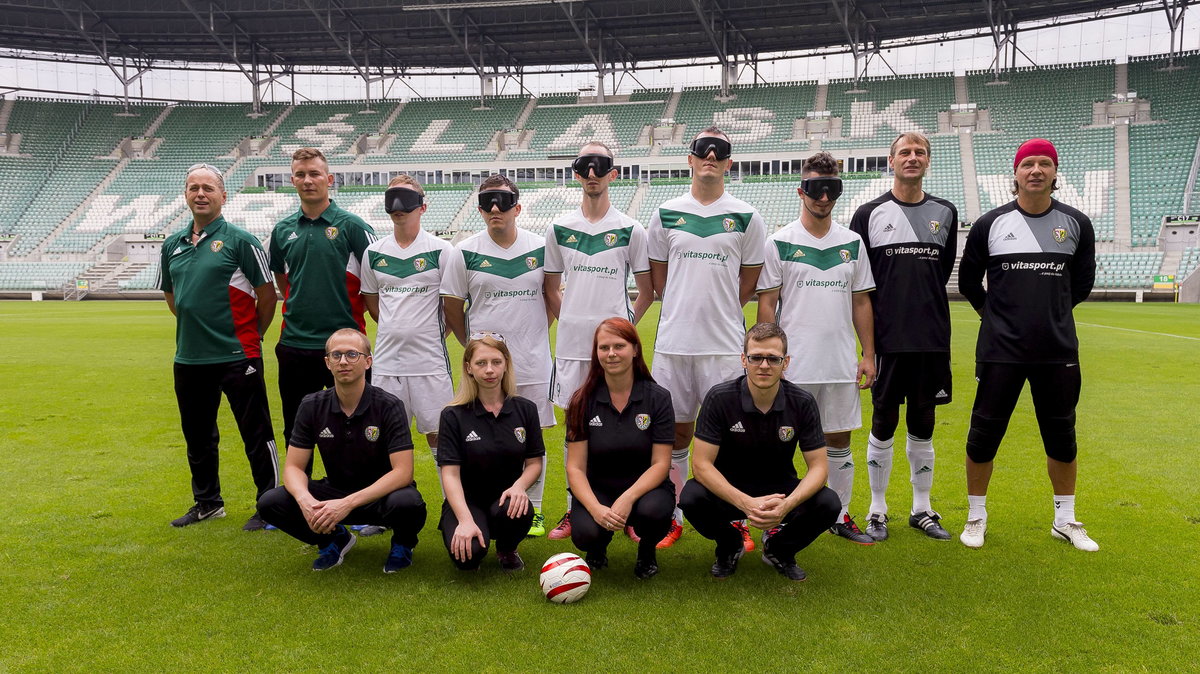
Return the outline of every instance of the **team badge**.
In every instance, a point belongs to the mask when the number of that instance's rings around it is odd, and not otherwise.
[[[1053,234],[1054,240],[1058,243],[1063,243],[1066,239],[1067,233],[1065,228],[1056,228],[1053,230]]]
[[[332,241],[337,238],[339,231],[337,227],[330,226],[325,229],[325,234],[327,238]]]
[[[520,443],[524,443],[526,439],[526,431],[524,427],[515,427],[514,432],[515,436]]]
[[[931,234],[937,234],[940,230],[941,226],[941,222],[934,220],[930,220],[929,227]]]
[[[527,266],[530,270],[534,270],[538,268],[538,260],[535,256],[525,257],[525,262]]]
[[[424,271],[427,267],[427,260],[424,258],[418,258],[414,260],[413,265],[416,271],[420,272]]]
[[[805,253],[802,250],[798,249],[793,253],[792,257],[795,258],[801,257],[805,257]]]
[[[722,222],[722,226],[726,232],[733,232],[736,226],[735,220],[731,218],[725,218]]]
[[[778,436],[781,441],[786,442],[791,440],[794,436],[795,432],[793,427],[789,426],[781,426],[778,431]]]
[[[365,428],[364,435],[367,440],[371,442],[374,442],[378,440],[380,433],[379,427],[375,426],[369,426]]]
[[[210,250],[214,253],[219,252],[223,247],[224,243],[220,240],[215,240],[210,245]]]
[[[603,239],[606,246],[611,247],[616,244],[617,240],[617,234],[609,232],[605,234]]]
[[[635,421],[636,427],[640,430],[645,430],[649,427],[650,423],[650,416],[646,414],[639,414],[635,416]]]
[[[843,249],[839,250],[839,254],[841,258],[844,263],[849,263],[851,260],[851,255],[850,251]]]

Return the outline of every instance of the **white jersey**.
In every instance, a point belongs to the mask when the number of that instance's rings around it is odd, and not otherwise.
[[[835,222],[823,238],[813,237],[797,219],[779,230],[767,240],[764,267],[758,283],[758,291],[779,289],[780,293],[777,321],[787,335],[791,363],[784,376],[795,383],[842,383],[855,381],[858,361],[852,315],[853,294],[873,290],[875,286],[866,252],[858,234]]]
[[[385,376],[424,376],[450,373],[449,363],[443,337],[445,333],[441,303],[441,291],[443,280],[456,266],[461,267],[461,258],[449,243],[422,230],[408,247],[401,247],[392,235],[378,239],[367,247],[361,261],[361,292],[366,295],[378,295],[379,316],[372,371]]]
[[[640,223],[611,207],[600,221],[591,224],[584,216],[581,209],[560,218],[547,230],[545,244],[545,272],[561,273],[565,288],[558,319],[556,356],[561,359],[590,361],[594,332],[601,320],[616,316],[633,321],[632,307],[628,297],[627,275],[649,272],[646,231]]]
[[[689,192],[665,202],[654,212],[648,228],[649,256],[652,261],[668,263],[668,267],[655,351],[675,355],[736,355],[741,353],[745,330],[739,283],[740,268],[762,266],[766,225],[758,211],[747,203],[726,193],[707,207],[696,201]]]
[[[551,370],[548,323],[543,291],[545,242],[543,238],[518,227],[516,241],[507,250],[496,244],[485,230],[468,237],[459,244],[463,265],[444,279],[443,294],[467,300],[467,332],[494,332],[502,335],[512,355],[516,381],[519,385],[549,383]]]

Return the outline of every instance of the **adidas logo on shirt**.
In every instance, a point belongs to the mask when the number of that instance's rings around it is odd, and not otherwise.
[[[1014,233],[1010,232],[1009,234],[1005,236],[1003,240],[1006,241],[1010,241],[1017,240],[1017,238]]]
[[[884,227],[882,231],[885,232],[891,232],[895,230],[894,226],[890,223]]]
[[[948,396],[947,392],[943,389],[942,389],[938,391],[938,392],[935,396],[935,398],[944,398],[948,397]]]
[[[469,442],[472,441],[480,441],[481,437],[473,430],[466,436],[465,441]]]
[[[569,243],[578,243],[578,238],[573,234],[567,238],[566,242]]]
[[[299,238],[297,233],[293,231],[289,235],[286,240],[291,241]]]
[[[251,375],[257,372],[257,370],[251,365],[249,365],[245,371],[245,375]]]
[[[599,416],[597,415],[589,421],[589,426],[596,427],[602,427],[602,422]]]
[[[324,427],[319,434],[318,438],[333,438],[334,436],[328,427]]]
[[[686,222],[685,218],[681,217],[674,223],[677,225],[682,225],[686,224]]]
[[[731,432],[742,433],[746,432],[744,428],[740,421],[737,421],[730,429]]]
[[[488,268],[492,266],[490,262],[486,260],[483,260],[479,266],[481,267],[479,268]]]
[[[173,251],[172,256],[180,254],[183,250],[182,247],[177,246],[175,250]]]

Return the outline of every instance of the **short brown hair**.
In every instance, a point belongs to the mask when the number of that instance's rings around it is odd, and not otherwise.
[[[330,345],[335,338],[350,336],[354,336],[358,337],[362,345],[362,350],[367,356],[371,355],[371,346],[370,341],[366,334],[354,328],[343,328],[332,333],[326,341],[325,346],[326,351],[329,351]]]
[[[893,140],[889,150],[889,157],[895,157],[896,147],[901,141],[906,141],[920,143],[925,147],[927,155],[931,155],[931,145],[929,139],[923,134],[919,132],[910,131],[901,133]]]
[[[694,140],[705,134],[716,135],[721,137],[732,144],[731,140],[726,132],[715,126],[709,126],[696,134],[692,140]]]
[[[304,161],[314,159],[319,159],[328,166],[328,162],[324,154],[319,149],[310,147],[304,147],[296,150],[292,156],[292,161]]]
[[[615,154],[612,148],[611,148],[606,144],[600,141],[591,140],[583,144],[580,149],[580,155],[583,156],[583,149],[590,146],[600,147],[605,150],[609,158],[615,158]]]
[[[415,191],[424,196],[425,192],[421,184],[414,178],[407,174],[402,173],[393,177],[392,177],[388,185],[389,188],[404,185],[411,186]]]
[[[479,191],[490,190],[500,188],[506,188],[511,191],[519,203],[519,190],[516,184],[507,177],[500,174],[491,174],[480,184]]]
[[[743,353],[748,352],[748,346],[751,341],[761,342],[770,339],[777,338],[782,341],[783,349],[786,354],[788,347],[788,341],[786,333],[779,324],[765,322],[756,324],[748,330],[744,338]]]
[[[837,161],[830,153],[822,151],[815,154],[805,160],[803,166],[803,173],[814,173],[824,176],[835,176],[839,175],[839,171]]]

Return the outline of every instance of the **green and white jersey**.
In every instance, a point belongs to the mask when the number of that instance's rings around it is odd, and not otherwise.
[[[758,283],[759,292],[778,289],[780,293],[777,321],[788,336],[789,355],[793,358],[785,375],[792,382],[813,384],[855,382],[858,362],[852,314],[853,294],[874,290],[875,284],[861,236],[834,221],[825,236],[818,238],[807,231],[798,219],[776,232],[767,240],[764,267]]]
[[[365,248],[376,239],[374,230],[358,216],[343,210],[331,201],[325,211],[315,219],[309,219],[300,210],[278,222],[273,229],[268,249],[271,272],[286,274],[289,288],[284,298],[280,343],[293,348],[323,350],[327,338],[338,329],[353,328],[365,332],[364,308],[360,294],[360,264]]]
[[[467,332],[494,332],[502,335],[512,355],[516,381],[518,385],[549,383],[551,368],[548,325],[543,291],[545,239],[518,227],[516,241],[507,250],[496,244],[485,230],[463,240],[458,247],[463,259],[463,266],[454,268],[457,273],[448,273],[443,282],[442,294],[467,300]]]
[[[655,352],[676,355],[736,355],[741,353],[745,330],[742,306],[739,295],[739,275],[742,267],[762,266],[765,225],[759,212],[749,204],[726,193],[707,206],[696,201],[689,192],[665,202],[654,212],[648,228],[650,260],[669,264],[655,347]]]
[[[633,311],[628,296],[628,275],[649,272],[646,230],[641,224],[611,207],[600,221],[592,223],[585,218],[581,209],[560,218],[547,230],[545,244],[545,272],[560,273],[565,287],[558,319],[556,356],[561,359],[590,361],[595,327],[603,320],[615,316],[633,320]]]
[[[461,262],[461,257],[448,242],[421,230],[408,248],[401,247],[393,235],[382,238],[369,245],[362,258],[361,292],[365,295],[378,295],[379,316],[373,365],[373,371],[380,375],[395,376],[425,376],[449,373],[450,369],[444,339],[445,329],[441,307],[441,286],[448,267]]]
[[[215,364],[261,357],[261,337],[258,329],[257,296],[254,289],[271,282],[265,252],[257,239],[246,231],[230,224],[222,218],[218,218],[204,228],[196,244],[191,243],[192,221],[184,230],[165,239],[162,246],[158,288],[174,297],[177,328],[175,362],[187,365]]]

